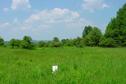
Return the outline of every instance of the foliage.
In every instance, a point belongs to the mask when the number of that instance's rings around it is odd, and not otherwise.
[[[63,46],[74,46],[73,41],[73,39],[62,39],[61,41]]]
[[[103,47],[116,47],[117,46],[115,42],[112,38],[102,38],[99,45]]]
[[[62,45],[59,39],[57,38],[59,37],[54,37],[51,45],[53,47],[61,47]]]
[[[1,36],[0,38],[0,46],[3,46],[4,44],[4,40]]]
[[[77,47],[84,47],[84,42],[83,38],[77,37],[77,38],[73,40],[73,45]]]
[[[54,37],[53,40],[53,42],[59,42],[60,41],[58,37]]]
[[[96,27],[95,27],[91,30],[93,31],[88,32],[90,33],[85,37],[85,44],[89,46],[99,46],[100,40],[102,36],[102,34],[100,30]]]
[[[11,39],[9,43],[12,49],[13,48],[19,48],[21,44],[21,41],[17,39]]]
[[[38,44],[39,47],[46,47],[46,44],[48,44],[44,41],[40,41]]]
[[[87,36],[88,35],[91,30],[92,32],[93,27],[92,29],[92,26],[88,25],[90,26],[85,26],[84,30],[83,31],[82,36],[83,38]]]
[[[107,38],[109,38],[113,39],[117,46],[124,46],[126,41],[126,3],[122,8],[121,7],[117,13],[117,16],[111,20],[107,27],[105,34],[106,39]]]
[[[29,36],[24,36],[22,41],[21,42],[21,47],[25,49],[33,49],[34,48],[34,44],[32,42],[32,38]]]

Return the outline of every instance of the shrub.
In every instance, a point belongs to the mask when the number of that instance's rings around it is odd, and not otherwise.
[[[24,36],[22,41],[21,42],[21,47],[25,49],[33,49],[34,47],[34,45],[32,41],[32,38],[28,36]]]
[[[12,49],[13,48],[19,48],[21,44],[21,41],[17,39],[11,39],[9,43]]]
[[[85,44],[89,46],[99,46],[100,40],[102,36],[102,34],[100,30],[98,28],[94,27],[92,31],[90,32],[89,33],[85,38]]]
[[[54,37],[53,41],[51,43],[51,47],[61,47],[62,44],[61,44],[60,40],[56,37]]]
[[[38,44],[39,47],[46,47],[46,45],[47,43],[43,41],[40,41]]]
[[[62,44],[59,42],[52,42],[51,48],[52,47],[61,47]]]
[[[4,40],[1,36],[0,38],[0,46],[3,46],[4,44]]]
[[[115,42],[112,38],[102,38],[102,39],[99,45],[103,47],[116,47],[117,46]]]
[[[84,47],[84,43],[83,38],[77,37],[77,38],[73,40],[73,45],[77,47]]]

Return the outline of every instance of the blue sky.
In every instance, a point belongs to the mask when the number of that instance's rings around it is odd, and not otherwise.
[[[74,38],[82,35],[82,29],[83,31],[85,25],[89,25],[96,26],[100,28],[103,33],[108,23],[111,19],[111,18],[115,16],[117,11],[125,2],[125,0],[0,0],[0,36],[4,38],[6,40],[10,40],[11,38],[15,38],[20,39],[25,35],[31,36],[34,40],[49,40],[53,38],[54,37],[59,37],[60,39],[67,38]]]

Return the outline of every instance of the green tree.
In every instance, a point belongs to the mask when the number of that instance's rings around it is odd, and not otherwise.
[[[46,47],[46,44],[48,44],[44,41],[40,41],[38,44],[39,47]]]
[[[0,46],[3,46],[4,44],[4,40],[1,36],[0,38]]]
[[[103,47],[116,47],[116,45],[115,41],[111,38],[106,38],[104,36],[101,40],[99,45]]]
[[[47,41],[45,45],[45,47],[52,47],[52,41]]]
[[[62,39],[62,41],[61,41],[63,46],[74,46],[74,40],[72,39]]]
[[[59,37],[54,37],[52,43],[52,45],[50,46],[55,47],[61,47],[61,43],[59,39],[57,38]]]
[[[89,46],[99,46],[99,45],[102,35],[101,31],[96,27],[94,27],[90,33],[89,31],[89,33],[85,38],[85,44]]]
[[[59,41],[58,37],[54,37],[53,40],[53,42],[59,42],[60,40]]]
[[[85,26],[84,30],[83,31],[82,36],[83,38],[87,36],[88,35],[91,30],[92,32],[92,26],[88,25],[90,26]]]
[[[22,41],[21,42],[21,47],[25,49],[33,49],[34,47],[34,43],[33,45],[32,38],[29,36],[24,36]]]
[[[117,13],[117,16],[111,20],[107,27],[105,34],[106,39],[107,38],[109,38],[113,39],[117,47],[118,46],[126,46],[125,44],[126,42],[126,3],[122,8],[121,7]]]
[[[83,38],[77,37],[77,38],[73,40],[73,45],[77,47],[84,47],[84,45]]]
[[[10,42],[9,42],[11,47],[14,48],[19,48],[21,44],[21,41],[17,39],[11,39]]]
[[[63,46],[67,46],[67,41],[70,39],[62,39],[61,42]]]

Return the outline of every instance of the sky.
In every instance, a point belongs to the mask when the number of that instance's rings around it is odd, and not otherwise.
[[[121,8],[126,1],[124,0],[0,0],[0,36],[4,38],[5,40],[9,40],[13,38],[19,39],[23,38],[24,35],[30,36],[35,40],[50,40],[54,38],[52,37],[57,37],[61,39],[68,38],[73,38],[80,37],[84,28],[84,26],[89,25],[93,26],[97,26],[103,32],[104,32],[107,25],[111,19],[112,18],[116,16],[116,12]]]

